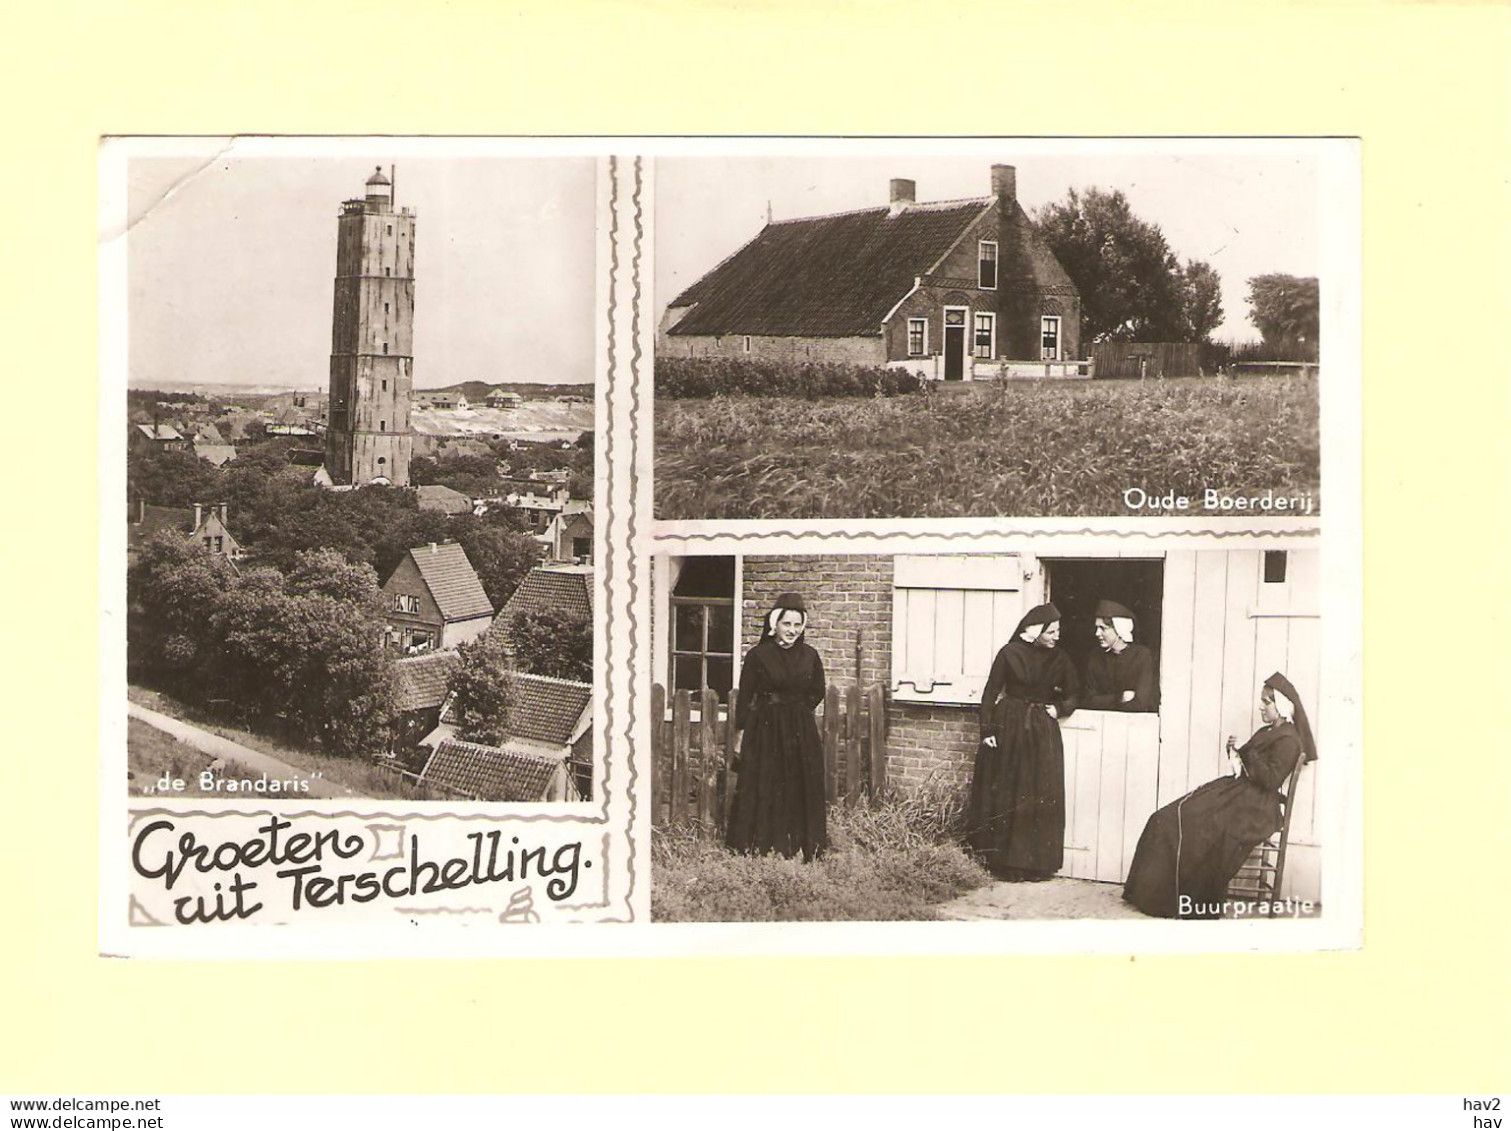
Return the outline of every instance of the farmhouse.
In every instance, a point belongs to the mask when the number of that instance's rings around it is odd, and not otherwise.
[[[135,424],[130,433],[130,446],[132,451],[156,450],[161,451],[177,451],[186,450],[189,446],[189,441],[170,423]]]
[[[196,504],[191,508],[166,507],[153,505],[140,501],[128,524],[128,564],[134,561],[136,553],[152,535],[161,531],[174,531],[186,541],[197,543],[210,555],[233,562],[242,558],[243,550],[227,528],[228,505],[223,503],[214,505]]]
[[[442,741],[430,756],[418,779],[422,784],[474,800],[504,802],[572,801],[579,799],[568,767],[562,760],[505,747],[500,747],[448,738]]]
[[[387,625],[385,635],[390,646],[408,654],[431,650],[449,650],[484,633],[493,621],[493,608],[461,545],[447,541],[409,550],[381,587]]]
[[[449,515],[471,513],[473,506],[472,502],[468,497],[445,485],[422,485],[416,489],[418,507],[422,510],[432,510]]]
[[[905,367],[945,381],[1011,374],[1046,376],[1078,373],[1080,297],[1074,284],[1037,233],[1017,200],[1015,168],[994,164],[989,196],[919,204],[913,180],[892,179],[889,205],[826,216],[771,222],[751,241],[670,302],[656,344],[661,357],[722,356]]]
[[[1113,882],[1123,881],[1145,821],[1155,809],[1226,772],[1223,745],[1228,733],[1245,739],[1259,726],[1257,696],[1262,679],[1278,669],[1292,680],[1309,709],[1325,757],[1326,721],[1315,708],[1320,688],[1319,554],[1312,549],[1127,550],[1059,557],[1028,552],[968,555],[658,556],[654,559],[652,652],[656,684],[696,695],[704,685],[723,696],[738,683],[741,657],[759,638],[761,618],[781,592],[800,591],[809,607],[808,641],[821,653],[830,685],[877,689],[885,704],[885,777],[904,790],[940,781],[967,789],[977,744],[979,704],[992,661],[1027,608],[1051,599],[1063,613],[1061,645],[1082,672],[1092,652],[1096,602],[1109,598],[1133,610],[1138,640],[1155,654],[1159,691],[1156,710],[1141,712],[1078,709],[1064,721],[1066,818],[1064,875]],[[1314,801],[1315,769],[1300,776],[1283,893],[1315,901],[1320,895],[1320,831]]]
[[[509,737],[501,748],[467,743],[474,750],[453,750],[453,756],[436,763],[434,758],[455,741],[460,722],[454,699],[448,699],[441,711],[437,727],[419,742],[434,751],[420,780],[435,780],[432,770],[441,769],[442,783],[451,788],[466,788],[453,764],[459,759],[471,774],[484,777],[516,772],[521,760],[537,762],[543,760],[562,769],[565,795],[550,797],[485,796],[484,800],[571,800],[592,798],[593,724],[591,684],[518,672],[510,674]],[[513,770],[504,764],[511,758]]]
[[[414,746],[439,725],[442,708],[447,699],[450,680],[459,663],[458,653],[448,651],[427,653],[397,660],[394,664],[394,705],[397,715],[395,730],[395,747],[402,748]]]

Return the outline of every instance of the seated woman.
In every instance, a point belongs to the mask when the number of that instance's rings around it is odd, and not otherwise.
[[[1291,682],[1278,672],[1266,680],[1260,698],[1261,728],[1240,748],[1230,735],[1226,746],[1234,774],[1212,781],[1156,811],[1149,819],[1140,838],[1125,886],[1124,899],[1146,914],[1170,918],[1218,918],[1227,887],[1253,849],[1280,828],[1282,815],[1281,788],[1300,760],[1313,761],[1317,753],[1307,717]]]
[[[1053,604],[1043,604],[1027,612],[1018,625],[1011,640],[998,651],[984,690],[981,711],[981,738],[972,779],[967,820],[967,841],[992,871],[1004,879],[1036,881],[1047,879],[1062,866],[1065,817],[1064,758],[1060,722],[1075,710],[1078,683],[1073,665],[1058,648],[1061,615]]]
[[[814,716],[815,708],[824,701],[826,682],[819,653],[804,640],[807,617],[802,597],[790,593],[781,595],[766,618],[763,638],[746,654],[742,668],[734,727],[740,732],[736,780],[725,843],[734,851],[760,855],[772,853],[811,861],[827,848],[823,751]]]
[[[1100,649],[1087,661],[1085,706],[1089,709],[1140,712],[1155,711],[1158,705],[1154,658],[1149,648],[1134,642],[1134,615],[1125,606],[1109,600],[1101,600],[1095,611],[1095,631]]]

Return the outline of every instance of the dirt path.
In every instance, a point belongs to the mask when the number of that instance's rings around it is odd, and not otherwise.
[[[327,781],[257,750],[225,738],[168,715],[128,701],[128,715],[177,739],[214,758],[232,761],[255,774],[265,774],[271,778],[308,782],[308,789],[298,791],[297,796],[323,798],[356,796],[351,790]],[[245,795],[241,791],[225,794],[229,798],[235,799]]]
[[[1144,919],[1145,915],[1123,902],[1120,884],[1057,877],[1040,883],[1015,883],[997,882],[968,893],[937,908],[941,918],[955,920],[1052,919]]]

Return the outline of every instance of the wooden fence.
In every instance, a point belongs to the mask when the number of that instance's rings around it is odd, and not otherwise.
[[[700,693],[695,709],[693,695],[685,689],[673,693],[669,711],[666,690],[659,684],[652,689],[652,769],[653,825],[696,825],[711,833],[722,833],[733,797],[737,775],[729,770],[736,735],[732,721],[737,705],[738,691],[729,691],[726,702],[707,688]],[[886,691],[879,683],[864,691],[856,684],[843,689],[829,685],[818,724],[823,749],[826,797],[829,803],[853,803],[865,792],[879,797],[886,789]]]
[[[1200,346],[1196,343],[1143,343],[1120,341],[1092,343],[1086,349],[1095,365],[1095,377],[1100,378],[1150,378],[1200,376]]]

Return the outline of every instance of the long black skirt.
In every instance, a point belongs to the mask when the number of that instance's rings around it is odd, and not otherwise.
[[[1062,868],[1065,820],[1064,755],[1059,723],[1039,705],[1006,700],[995,749],[983,743],[978,747],[967,816],[967,841],[992,871],[1052,874]]]
[[[821,742],[812,709],[801,704],[776,702],[757,706],[745,726],[734,796],[725,841],[735,851],[759,854],[776,853],[790,858],[799,854],[810,861],[827,847],[823,758]]]
[[[1124,899],[1148,915],[1171,918],[1216,918],[1228,886],[1253,849],[1281,826],[1280,796],[1247,778],[1224,777],[1206,784],[1152,814],[1141,834],[1125,886]]]

